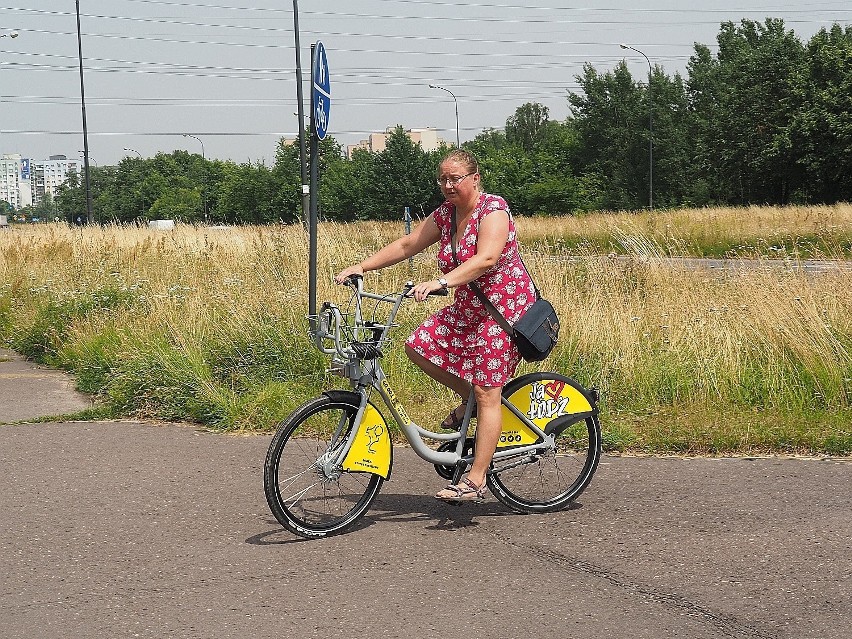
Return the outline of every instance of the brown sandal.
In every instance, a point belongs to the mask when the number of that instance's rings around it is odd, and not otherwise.
[[[464,417],[464,412],[466,412],[466,406],[467,402],[463,401],[460,405],[452,410],[443,421],[441,424],[441,428],[448,430],[454,430],[456,431],[460,430]],[[457,412],[460,407],[463,411],[461,417],[457,416]]]
[[[451,484],[447,486],[435,496],[437,499],[456,502],[467,501],[480,501],[484,499],[488,489],[486,485],[478,486],[465,477],[460,480],[459,484]]]
[[[447,430],[459,431],[463,423],[465,413],[468,401],[466,400],[461,402],[461,404],[450,412],[441,424],[440,427]],[[457,412],[461,407],[462,413],[461,417],[457,416]],[[471,417],[476,417],[476,408],[475,406]]]

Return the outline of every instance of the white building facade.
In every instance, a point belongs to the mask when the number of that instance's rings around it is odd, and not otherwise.
[[[27,188],[26,193],[22,194],[21,190],[22,184],[22,174],[24,167],[23,160],[19,154],[5,154],[0,157],[0,200],[8,202],[15,210],[30,205],[32,201],[27,182]],[[27,175],[29,170],[29,162],[27,159]]]
[[[6,201],[15,209],[38,205],[48,195],[55,197],[58,189],[67,179],[71,172],[79,173],[79,161],[69,160],[63,155],[55,155],[46,160],[33,160],[23,157],[19,154],[5,154],[0,157],[0,200]]]

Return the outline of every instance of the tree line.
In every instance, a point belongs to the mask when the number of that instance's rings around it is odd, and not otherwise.
[[[771,19],[721,23],[715,55],[707,45],[696,44],[684,77],[654,65],[647,78],[634,79],[624,61],[604,74],[587,64],[577,79],[582,91],[566,94],[571,115],[564,121],[551,121],[547,107],[536,103],[523,104],[507,120],[504,130],[488,129],[462,146],[479,157],[486,190],[505,196],[516,213],[558,215],[594,210],[627,210],[648,207],[651,200],[658,207],[852,202],[852,27],[835,24],[804,42],[780,20]],[[298,145],[280,140],[273,165],[216,161],[183,151],[146,158],[125,158],[115,167],[93,167],[90,176],[97,222],[166,218],[191,222],[242,223],[296,222],[301,219],[301,184]],[[406,206],[415,214],[428,213],[441,201],[434,179],[438,161],[448,148],[426,153],[397,126],[380,154],[356,149],[348,159],[330,136],[320,143],[320,214],[328,220],[399,219]],[[80,176],[72,176],[52,203],[60,213],[70,217],[87,210]]]

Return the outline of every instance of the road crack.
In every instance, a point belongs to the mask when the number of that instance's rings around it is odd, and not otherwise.
[[[659,604],[669,609],[685,613],[693,617],[702,619],[718,630],[721,636],[737,639],[777,639],[777,635],[768,633],[732,616],[717,612],[697,602],[672,592],[662,591],[652,586],[632,579],[627,576],[575,557],[570,557],[548,547],[536,544],[517,543],[495,530],[490,530],[491,535],[507,546],[520,550],[534,558],[569,572],[585,574],[612,584],[621,591],[636,595]]]

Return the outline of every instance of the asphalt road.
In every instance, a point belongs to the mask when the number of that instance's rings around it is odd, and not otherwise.
[[[552,515],[515,515],[495,501],[453,507],[431,498],[443,481],[408,449],[396,448],[394,474],[367,515],[349,534],[308,542],[285,532],[267,510],[262,489],[262,465],[270,436],[218,436],[187,426],[131,422],[49,422],[0,425],[0,467],[5,484],[0,492],[0,638],[125,637],[401,637],[413,639],[464,635],[475,638],[641,638],[846,639],[852,617],[852,463],[837,460],[604,458],[592,484],[572,509]],[[36,408],[47,387],[67,379],[29,377],[30,392],[17,402]],[[0,362],[0,422],[6,421],[9,378],[3,369],[25,362]]]

